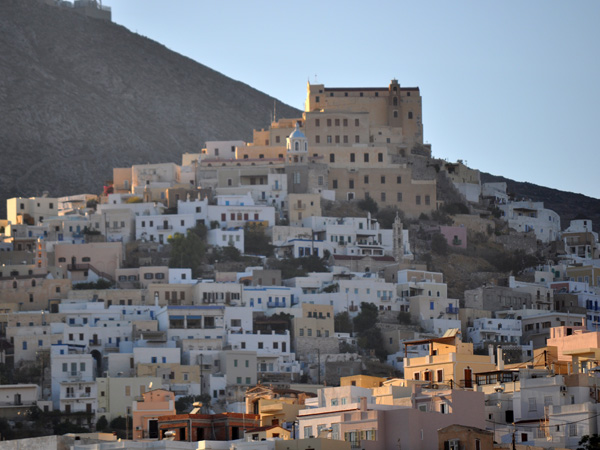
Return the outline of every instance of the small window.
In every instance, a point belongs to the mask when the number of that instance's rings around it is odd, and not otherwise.
[[[383,153],[378,153],[378,162],[383,162]]]
[[[336,154],[332,153],[329,155],[329,159],[331,163],[334,163],[335,161],[335,155]]]
[[[385,176],[381,176],[381,184],[385,184],[386,181],[386,177]]]
[[[413,119],[413,114],[412,112],[408,112],[408,119]]]
[[[364,177],[364,184],[369,184],[369,177],[370,176],[366,175]]]
[[[350,162],[354,163],[355,161],[355,153],[350,153]]]
[[[364,153],[364,162],[367,162],[365,163],[369,162],[369,155],[368,153]]]

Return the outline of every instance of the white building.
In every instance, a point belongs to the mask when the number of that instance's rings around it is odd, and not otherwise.
[[[520,201],[518,202],[509,202],[506,204],[499,204],[498,206],[502,213],[503,218],[508,222],[509,227],[514,229],[519,232],[526,232],[533,231],[538,239],[545,243],[553,241],[559,238],[561,229],[560,224],[560,217],[556,212],[544,208],[543,202]]]

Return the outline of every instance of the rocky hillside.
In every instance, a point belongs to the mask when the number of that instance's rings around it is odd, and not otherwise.
[[[112,178],[112,168],[147,162],[180,161],[181,153],[198,151],[206,140],[235,139],[251,140],[253,128],[267,127],[270,123],[275,99],[174,52],[159,44],[112,23],[80,16],[72,11],[44,5],[34,0],[3,0],[0,4],[0,152],[3,163],[0,167],[0,212],[5,208],[5,197],[40,195],[45,189],[53,196],[81,192],[98,193],[105,181]],[[277,113],[283,117],[297,117],[300,111],[278,102]]]
[[[569,221],[576,218],[583,218],[593,220],[593,228],[595,232],[600,232],[600,199],[585,196],[585,195],[562,191],[537,185],[531,183],[514,181],[503,177],[481,172],[481,179],[482,183],[489,182],[507,182],[507,192],[517,198],[526,198],[535,201],[540,201],[544,202],[545,207],[558,213],[561,219],[561,228],[564,229],[569,226]]]

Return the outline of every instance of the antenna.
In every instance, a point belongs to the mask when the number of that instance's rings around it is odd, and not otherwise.
[[[276,100],[274,100],[274,107],[273,118],[273,122],[276,122]]]

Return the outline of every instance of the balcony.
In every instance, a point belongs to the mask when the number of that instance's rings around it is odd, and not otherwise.
[[[451,305],[446,308],[446,313],[449,314],[458,314],[459,312],[459,308]]]
[[[294,209],[297,210],[305,210],[306,208],[306,204],[304,203],[297,203],[294,205]]]
[[[282,307],[282,308],[286,307],[286,302],[268,301],[267,303],[267,307],[270,308]]]
[[[282,189],[281,185],[277,184],[275,184],[271,186],[271,190],[276,191],[281,191]]]
[[[157,225],[157,230],[162,231],[166,231],[173,230],[173,226],[169,225],[159,225],[158,227]]]

